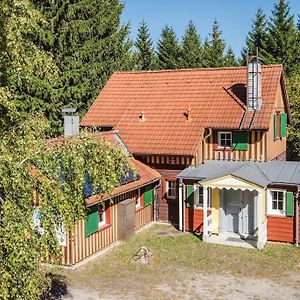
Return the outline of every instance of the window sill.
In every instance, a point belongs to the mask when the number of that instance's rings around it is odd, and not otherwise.
[[[285,218],[286,217],[285,213],[274,212],[270,212],[266,214],[268,215],[266,216],[273,217],[278,217]]]
[[[204,210],[204,208],[202,207],[195,207],[194,205],[194,208],[193,206],[194,210]],[[211,208],[207,208],[207,211],[211,211]]]
[[[234,149],[227,147],[222,147],[218,146],[213,150],[217,151],[221,151],[230,152],[234,151]]]
[[[111,224],[105,224],[103,225],[98,228],[98,232],[100,232],[112,226]]]

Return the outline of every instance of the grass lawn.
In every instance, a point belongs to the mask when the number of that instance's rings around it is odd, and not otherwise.
[[[129,295],[147,299],[168,299],[167,295],[180,282],[188,288],[191,281],[199,275],[210,276],[231,276],[235,278],[246,278],[258,280],[268,280],[276,282],[282,279],[286,280],[294,274],[299,274],[300,266],[300,249],[287,244],[267,244],[265,249],[261,251],[203,243],[199,238],[191,234],[173,236],[168,234],[177,231],[170,225],[156,224],[117,246],[103,257],[99,257],[76,270],[61,269],[56,272],[66,278],[68,285],[79,288],[81,287],[98,290],[104,294],[115,295],[122,298],[122,295]],[[153,257],[149,265],[137,265],[130,261],[142,245],[146,247],[152,252]],[[155,286],[160,286],[160,289],[154,289]],[[298,280],[293,284],[300,284]],[[164,286],[169,287],[164,291]],[[177,299],[173,296],[169,298]]]

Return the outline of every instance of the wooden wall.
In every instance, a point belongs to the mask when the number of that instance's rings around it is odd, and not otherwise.
[[[292,217],[277,217],[269,216],[267,217],[268,221],[267,228],[268,231],[267,238],[269,241],[273,241],[286,242],[293,243],[294,241],[294,218]]]
[[[73,227],[71,231],[67,235],[67,247],[61,247],[62,255],[60,261],[61,265],[73,265],[98,252],[118,240],[117,223],[118,203],[127,199],[134,198],[136,194],[136,190],[113,198],[109,208],[110,225],[98,230],[97,232],[85,238],[85,223],[84,219],[79,220]],[[136,212],[135,227],[137,229],[150,222],[153,220],[153,205],[148,206],[139,208]],[[144,201],[144,188],[141,191],[141,203],[143,207]]]
[[[203,230],[203,211],[202,209],[186,208],[185,209],[185,230],[191,232],[197,231],[202,232]],[[208,209],[208,215],[212,214],[211,213],[210,209],[209,211]]]
[[[244,160],[265,161],[267,157],[267,136],[265,131],[256,130],[252,130],[249,134],[249,146],[247,151],[239,151],[228,149],[225,150],[218,148],[218,130],[213,130],[211,136],[204,141],[203,158],[205,160]],[[221,131],[226,131],[225,129]]]

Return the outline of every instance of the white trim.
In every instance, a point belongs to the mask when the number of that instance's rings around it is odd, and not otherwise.
[[[268,215],[279,216],[286,216],[286,209],[285,211],[286,203],[286,190],[278,189],[268,189],[267,192],[267,213]],[[272,192],[282,192],[283,194],[283,210],[273,209],[272,207],[272,203],[273,199]]]
[[[204,187],[202,185],[198,184],[194,184],[193,186],[194,186],[193,190],[194,190],[194,209],[199,210],[203,210],[203,207],[195,205],[196,200],[198,200],[197,197],[199,197],[199,188],[203,188],[203,192],[204,191]],[[211,210],[211,189],[209,187],[205,187],[207,188],[208,198],[207,209],[210,210]],[[203,194],[203,205],[204,207],[204,192]]]
[[[183,229],[183,211],[182,213],[183,205],[183,186],[182,179],[179,179],[179,230],[182,231]]]
[[[166,179],[166,195],[167,199],[176,199],[176,195],[174,196],[170,196],[168,195],[169,191],[169,182],[175,182],[175,192],[176,194],[177,187],[177,183],[176,179],[174,180],[172,180]]]
[[[136,205],[136,209],[140,208],[141,206],[141,202],[140,189],[138,189],[137,192],[137,197],[136,201],[137,199]]]
[[[106,207],[105,202],[100,203],[104,206],[103,219],[101,222],[99,221],[98,225],[98,229],[99,229],[104,226],[106,225]],[[99,220],[100,220],[100,216],[99,215]],[[99,211],[98,212],[99,214]]]
[[[223,148],[227,149],[231,149],[232,147],[232,132],[228,131],[219,131],[218,134],[218,148],[225,149]],[[221,134],[230,134],[231,143],[230,146],[222,146],[221,143]]]

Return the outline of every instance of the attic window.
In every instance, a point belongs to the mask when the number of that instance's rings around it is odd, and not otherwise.
[[[232,133],[230,132],[219,132],[218,135],[218,146],[224,148],[230,148],[232,145]]]

